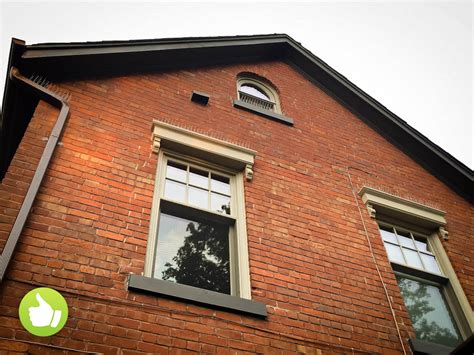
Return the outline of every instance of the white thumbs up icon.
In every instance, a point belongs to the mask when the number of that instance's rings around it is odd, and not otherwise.
[[[50,326],[56,328],[61,318],[61,310],[54,311],[52,307],[43,299],[39,293],[36,293],[36,299],[40,305],[37,307],[31,307],[28,309],[29,313],[29,317],[33,326],[38,327],[43,327]]]

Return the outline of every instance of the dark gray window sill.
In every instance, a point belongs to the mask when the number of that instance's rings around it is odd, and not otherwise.
[[[415,355],[422,355],[426,354],[433,355],[448,355],[455,349],[450,347],[438,344],[423,341],[415,339],[409,339],[409,344],[412,350]]]
[[[256,106],[249,104],[239,100],[234,100],[233,102],[233,106],[247,111],[252,112],[264,117],[283,123],[287,125],[293,125],[294,123],[293,119],[274,112],[260,108]]]
[[[150,293],[165,297],[187,301],[197,304],[225,310],[233,312],[242,313],[264,318],[267,314],[266,305],[260,302],[254,301],[207,290],[163,280],[137,275],[129,275],[128,285],[128,289],[134,291]]]

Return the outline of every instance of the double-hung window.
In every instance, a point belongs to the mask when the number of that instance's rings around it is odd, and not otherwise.
[[[413,325],[417,339],[427,342],[453,347],[457,346],[462,340],[461,332],[451,308],[445,286],[449,283],[449,279],[443,274],[430,245],[429,236],[425,236],[419,233],[414,233],[399,227],[379,222],[380,230],[389,259],[395,272],[398,285]]]
[[[266,308],[264,304],[250,300],[251,296],[244,196],[244,180],[251,181],[253,177],[253,167],[255,154],[253,150],[159,121],[153,121],[153,149],[158,155],[157,170],[144,272],[142,276],[130,275],[128,286],[131,290],[151,292],[160,295],[203,305],[260,316],[266,316]]]
[[[443,211],[371,188],[365,187],[359,193],[373,218],[377,219],[381,237],[400,290],[401,295],[411,320],[417,338],[409,339],[414,353],[428,353],[447,354],[471,334],[474,328],[474,322],[472,310],[440,241],[442,237],[447,238],[448,234],[444,227],[446,223]]]
[[[232,190],[234,186],[234,176],[228,173],[211,168],[207,165],[202,165],[181,160],[165,154],[161,168],[165,170],[161,175],[163,179],[160,183],[160,213],[158,219],[157,241],[155,247],[153,266],[153,278],[170,281],[226,294],[236,294],[235,261],[235,226],[236,218],[235,193],[232,197]]]

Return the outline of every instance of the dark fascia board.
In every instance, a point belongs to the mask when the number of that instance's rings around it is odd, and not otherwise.
[[[19,62],[20,58],[24,51],[26,47],[26,45],[24,41],[14,38],[12,40],[9,54],[7,68],[8,68],[7,73],[8,74],[10,73],[10,68],[15,65],[15,63]],[[6,100],[7,102],[8,97],[7,93],[11,92],[10,91],[10,83],[9,76],[10,75],[6,75],[5,83],[5,87],[3,99],[2,104],[2,109],[7,106]]]
[[[19,63],[13,63],[26,73],[38,72],[52,80],[65,80],[80,77],[91,77],[157,70],[167,70],[255,61],[282,60],[287,62],[353,112],[362,120],[468,201],[474,201],[473,185],[473,171],[432,142],[313,54],[287,35],[283,34],[267,35],[189,38],[75,43],[41,44],[26,46]]]
[[[87,77],[93,78],[181,69],[186,68],[194,68],[237,63],[277,60],[283,56],[285,43],[281,40],[273,41],[268,40],[259,40],[252,44],[247,40],[229,43],[228,41],[207,43],[180,43],[148,44],[137,46],[126,46],[121,44],[114,47],[109,46],[105,47],[63,48],[46,50],[28,46],[21,59],[22,63],[21,68],[24,73],[39,73],[52,81],[71,80]]]
[[[31,100],[31,98],[18,98],[26,93],[13,84],[9,78],[10,68],[21,60],[21,56],[25,49],[25,42],[21,40],[13,38],[12,40],[9,54],[4,93],[2,103],[2,112],[0,116],[0,182],[3,177],[6,170],[9,165],[13,155],[23,135],[23,131],[29,121],[29,117],[25,117],[30,111],[25,107],[27,102],[35,106],[37,101]]]
[[[9,76],[10,68],[20,61],[21,56],[25,49],[25,42],[18,39],[12,38],[8,60],[7,69],[7,74],[5,80],[4,94],[2,101],[2,113],[0,117],[0,127],[1,133],[5,133],[2,128],[4,123],[3,119],[7,117],[6,113],[6,109],[10,106],[13,99],[13,90],[11,87],[11,82]]]
[[[291,38],[286,35],[259,35],[257,36],[241,36],[219,37],[189,38],[160,39],[154,40],[120,41],[91,42],[77,43],[38,44],[27,46],[27,50],[24,54],[22,58],[66,57],[82,55],[89,55],[145,52],[179,50],[197,48],[213,48],[233,46],[255,46],[268,44],[285,43]]]

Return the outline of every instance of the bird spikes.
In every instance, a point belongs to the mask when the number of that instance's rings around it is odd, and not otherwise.
[[[51,82],[44,77],[38,74],[34,73],[28,78],[35,83],[47,89],[55,94],[55,95],[60,96],[63,101],[69,101],[71,94],[70,92],[58,86],[58,85]]]

